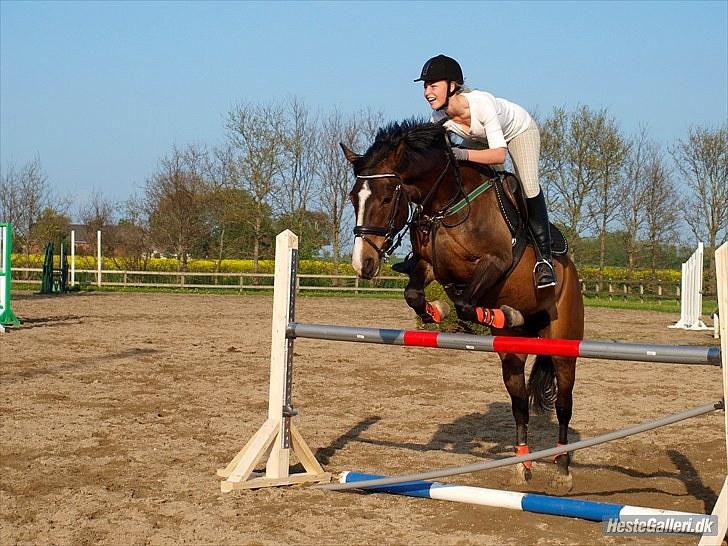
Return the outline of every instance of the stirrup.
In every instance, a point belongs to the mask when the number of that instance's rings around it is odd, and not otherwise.
[[[555,272],[552,264],[548,261],[544,259],[540,259],[535,264],[533,269],[534,283],[537,289],[552,287],[557,284]],[[548,271],[542,272],[539,274],[539,278],[537,278],[537,267],[542,264],[548,265]]]

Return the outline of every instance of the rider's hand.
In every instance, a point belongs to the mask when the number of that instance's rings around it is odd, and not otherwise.
[[[454,156],[456,160],[461,161],[467,161],[468,159],[468,150],[463,148],[455,147],[453,147],[452,150]]]

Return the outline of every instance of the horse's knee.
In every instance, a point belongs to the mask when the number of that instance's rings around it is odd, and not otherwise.
[[[477,315],[475,310],[475,306],[467,302],[460,300],[454,302],[457,315],[459,319],[472,322],[478,322]]]
[[[424,311],[424,309],[426,302],[425,294],[423,290],[418,288],[408,286],[404,292],[404,297],[406,302],[410,307],[416,311],[420,312]]]

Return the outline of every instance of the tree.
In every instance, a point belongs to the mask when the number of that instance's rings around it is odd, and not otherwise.
[[[34,243],[40,246],[46,241],[34,239],[33,228],[44,210],[49,209],[56,214],[64,214],[68,208],[68,200],[54,197],[49,187],[46,175],[40,163],[40,158],[36,158],[19,168],[11,164],[0,176],[0,216],[4,221],[13,224],[14,236],[17,245],[23,247],[26,257],[26,264],[29,265],[31,249]]]
[[[646,182],[644,202],[644,213],[645,219],[644,236],[649,249],[649,261],[653,276],[655,278],[658,259],[669,241],[673,242],[677,237],[677,231],[680,207],[677,194],[672,180],[671,174],[664,161],[662,154],[654,150],[645,159],[645,172]]]
[[[705,242],[710,261],[709,272],[709,283],[715,284],[715,264],[714,251],[728,236],[728,121],[715,130],[705,127],[694,127],[690,129],[685,140],[679,140],[670,150],[678,170],[691,193],[688,197],[684,208],[685,220],[698,240]]]
[[[589,202],[593,197],[598,184],[604,177],[600,152],[604,135],[600,131],[604,130],[607,120],[605,111],[592,112],[587,106],[581,106],[571,113],[562,108],[556,108],[541,126],[541,148],[540,171],[547,198],[555,219],[564,226],[573,254],[578,254],[579,239],[584,236],[593,225],[593,219],[588,213]]]
[[[275,196],[279,192],[281,175],[283,168],[283,151],[285,146],[284,115],[280,104],[258,105],[247,103],[242,103],[228,113],[226,125],[228,140],[231,148],[229,178],[232,185],[249,193],[253,199],[252,215],[243,219],[251,225],[253,233],[253,257],[257,273],[262,244],[271,247],[273,241],[268,238],[264,228]]]
[[[137,197],[133,196],[123,204],[124,214],[115,228],[115,246],[111,258],[117,268],[125,270],[146,270],[149,259],[152,257],[153,245],[149,228],[142,220],[144,208]]]
[[[45,244],[52,242],[57,250],[61,243],[67,242],[66,239],[69,233],[70,219],[67,215],[56,211],[52,208],[48,207],[43,210],[36,221],[33,225],[31,231],[31,240],[38,242],[40,248],[44,248]]]
[[[202,238],[209,234],[209,227],[205,222],[204,201],[209,188],[204,176],[207,171],[207,152],[202,148],[195,146],[189,146],[182,151],[175,147],[171,154],[161,159],[157,172],[147,181],[144,192],[144,208],[152,240],[162,251],[174,253],[178,261],[178,270],[186,271],[189,253]]]
[[[278,217],[276,221],[277,225],[276,231],[281,231],[287,229],[295,223],[297,226],[295,233],[299,236],[299,244],[298,253],[300,258],[304,259],[316,256],[325,245],[330,244],[329,219],[325,213],[317,211],[304,210],[306,211],[297,211],[290,215],[285,214]]]
[[[621,187],[621,198],[618,202],[617,215],[622,225],[623,243],[627,261],[627,279],[631,280],[636,263],[639,249],[639,236],[645,223],[645,217],[644,210],[647,196],[646,194],[648,181],[647,172],[647,158],[653,156],[656,152],[654,145],[649,142],[646,128],[642,127],[640,131],[631,141],[630,152],[624,164],[624,175]]]
[[[337,110],[334,111],[322,120],[317,159],[317,172],[320,182],[318,201],[319,208],[326,213],[328,238],[331,245],[335,271],[338,272],[342,248],[342,232],[347,223],[347,216],[351,210],[348,204],[348,195],[354,181],[350,163],[345,159],[339,144],[343,143],[352,149],[360,149],[373,140],[376,128],[381,124],[383,116],[380,112],[366,110],[351,116],[346,116]]]
[[[86,202],[79,206],[78,211],[78,217],[82,224],[86,225],[89,234],[95,234],[99,231],[103,231],[102,244],[102,252],[104,256],[110,256],[114,254],[114,250],[118,243],[117,233],[115,229],[105,229],[115,224],[115,213],[117,206],[112,202],[103,196],[99,190],[94,189]]]
[[[595,167],[597,181],[588,205],[589,213],[596,227],[600,243],[599,267],[601,283],[603,278],[606,250],[606,239],[610,223],[614,220],[618,213],[618,205],[623,195],[622,172],[625,160],[629,151],[629,144],[621,135],[614,119],[610,117],[603,110],[595,114],[593,120],[594,126],[592,130],[595,138],[596,150],[598,155]]]
[[[285,128],[283,140],[283,162],[281,171],[280,190],[276,196],[278,222],[281,227],[290,229],[302,237],[306,225],[311,219],[308,208],[311,204],[311,198],[315,188],[315,166],[317,139],[316,120],[312,118],[305,104],[297,98],[291,98],[285,113]],[[285,224],[280,223],[285,218]]]

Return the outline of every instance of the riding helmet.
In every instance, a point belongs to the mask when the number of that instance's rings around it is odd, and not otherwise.
[[[453,58],[441,54],[431,58],[423,66],[420,77],[413,81],[435,81],[444,80],[456,82],[460,85],[464,84],[463,74],[459,63]]]

